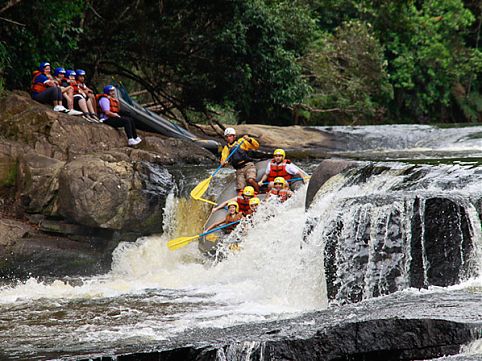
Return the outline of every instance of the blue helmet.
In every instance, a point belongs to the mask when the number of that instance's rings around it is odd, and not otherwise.
[[[56,68],[55,68],[54,72],[54,76],[58,76],[58,75],[63,73],[64,75],[66,72],[66,70],[62,67],[58,67]]]
[[[66,73],[66,77],[75,76],[76,76],[76,74],[74,70],[67,70]]]
[[[48,62],[41,62],[39,65],[39,70],[42,71],[43,71],[46,66],[50,66],[50,63]]]
[[[112,90],[116,88],[112,85],[107,85],[105,86],[104,86],[103,90],[104,94],[109,94],[110,90]]]
[[[85,71],[81,69],[77,69],[76,72],[75,70],[77,78],[79,76],[85,76],[86,74],[86,72]]]

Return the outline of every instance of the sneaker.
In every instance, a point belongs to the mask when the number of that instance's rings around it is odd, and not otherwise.
[[[128,140],[128,144],[129,146],[133,146],[138,144],[142,141],[140,140],[138,141],[137,139],[129,138]]]
[[[143,140],[139,137],[136,137],[135,140],[139,143]]]
[[[90,117],[89,113],[83,113],[82,118],[88,121],[89,122],[93,123],[95,121]]]
[[[56,105],[53,109],[53,111],[58,112],[62,112],[69,111],[62,105]]]
[[[100,120],[97,114],[95,113],[89,113],[90,117],[97,120],[97,121],[101,121]]]
[[[69,110],[67,114],[70,115],[75,116],[79,115],[83,115],[84,114],[80,111],[76,111],[78,110],[70,109],[72,110]]]

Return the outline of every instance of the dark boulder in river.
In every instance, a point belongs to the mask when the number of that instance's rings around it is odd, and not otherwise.
[[[430,286],[444,287],[457,284],[477,274],[477,248],[475,243],[480,233],[478,216],[480,199],[472,200],[469,191],[461,191],[462,185],[455,184],[458,178],[462,184],[468,175],[461,171],[459,179],[455,169],[445,170],[444,166],[433,167],[428,165],[419,166],[395,164],[391,167],[390,163],[377,164],[337,160],[333,165],[330,161],[323,161],[313,175],[308,188],[306,204],[308,216],[305,232],[305,242],[321,245],[324,251],[327,292],[330,299],[342,302],[355,302],[409,288],[426,288]],[[332,177],[327,184],[328,176],[338,172],[337,184]],[[323,194],[332,194],[329,202],[323,201]],[[453,178],[443,181],[444,173]],[[433,177],[431,172],[439,172]]]

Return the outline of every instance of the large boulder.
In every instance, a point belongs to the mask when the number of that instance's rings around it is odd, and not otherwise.
[[[59,274],[86,274],[99,271],[99,265],[110,259],[110,254],[118,242],[133,240],[140,236],[162,231],[162,217],[167,195],[173,186],[173,178],[164,166],[171,165],[212,163],[215,159],[210,152],[190,141],[169,138],[155,134],[140,132],[144,140],[137,148],[128,147],[124,131],[102,124],[92,124],[81,118],[53,112],[51,108],[33,101],[25,92],[14,92],[0,98],[0,201],[0,221],[15,218],[18,224],[10,225],[1,232],[0,255],[6,255],[0,266],[0,276],[44,275]],[[23,233],[14,231],[26,228],[30,229]]]
[[[65,165],[62,169],[59,176],[59,193],[60,215],[69,221],[92,227],[106,228],[118,230],[135,231],[145,233],[160,232],[162,228],[162,215],[166,196],[174,184],[168,171],[163,168],[140,162],[131,162],[128,157],[121,153],[112,152],[101,156],[91,155],[83,156]],[[159,176],[154,178],[150,175],[155,172]]]

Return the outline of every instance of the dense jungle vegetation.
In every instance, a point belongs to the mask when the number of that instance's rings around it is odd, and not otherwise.
[[[337,124],[411,122],[478,122],[482,114],[482,53],[479,49],[482,14],[482,2],[478,0],[179,0],[147,1],[143,0],[6,0],[0,4],[0,89],[28,89],[32,72],[40,61],[48,60],[55,66],[86,69],[89,80],[99,88],[112,79],[123,81],[131,91],[146,89],[150,95],[149,101],[161,112],[186,124],[210,119],[273,124]]]

